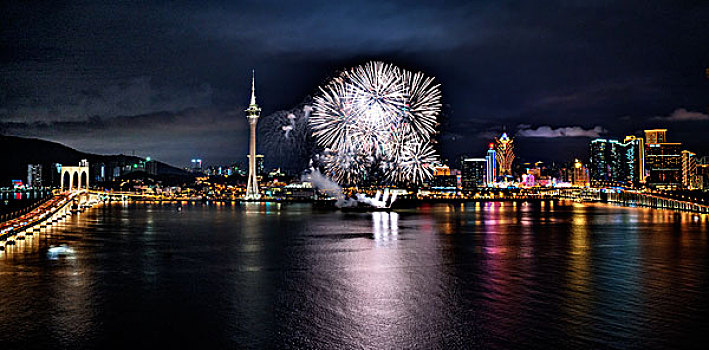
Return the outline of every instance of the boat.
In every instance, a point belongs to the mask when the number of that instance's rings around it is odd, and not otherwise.
[[[392,194],[388,188],[383,191],[377,191],[375,195],[370,198],[363,194],[356,194],[356,202],[352,205],[340,207],[340,210],[345,211],[393,211],[392,205],[396,200],[397,196],[396,192]]]

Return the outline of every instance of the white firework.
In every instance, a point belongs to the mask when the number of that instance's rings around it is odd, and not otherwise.
[[[404,145],[399,163],[399,171],[397,175],[404,178],[411,183],[419,184],[425,180],[432,177],[432,167],[429,165],[437,159],[435,151],[430,143],[426,143],[414,141],[409,141]],[[398,181],[402,181],[401,177]]]
[[[344,72],[320,89],[320,95],[315,98],[313,113],[308,120],[317,145],[328,151],[322,160],[326,173],[342,184],[356,184],[378,172],[383,172],[385,179],[393,183],[406,184],[419,183],[432,176],[428,165],[438,159],[430,142],[436,132],[437,120],[441,107],[441,91],[432,77],[427,77],[422,73],[413,73],[393,65],[380,62],[370,62]]]

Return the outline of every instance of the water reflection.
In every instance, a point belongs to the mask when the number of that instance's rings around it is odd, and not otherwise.
[[[244,208],[246,214],[254,215],[259,214],[281,214],[281,209],[282,203],[266,202],[244,202],[240,205]]]
[[[580,322],[576,319],[577,315],[589,314],[592,310],[593,292],[591,288],[591,282],[592,275],[589,234],[589,223],[584,206],[575,204],[572,211],[573,215],[571,219],[570,236],[570,244],[568,250],[568,264],[565,269],[565,289],[562,306],[567,325],[565,332],[575,336],[588,336],[589,324]]]
[[[398,214],[395,212],[384,212],[376,211],[372,213],[373,237],[377,243],[381,243],[389,241],[396,241],[398,234]]]
[[[66,245],[65,244],[58,246],[54,247],[50,247],[47,252],[48,259],[53,260],[58,260],[60,257],[68,259],[74,259],[74,250]]]
[[[0,343],[15,347],[98,347],[107,346],[302,348],[434,348],[515,347],[521,344],[537,347],[677,347],[685,339],[706,337],[702,331],[709,328],[709,248],[706,217],[640,208],[633,209],[571,203],[486,203],[431,205],[389,212],[353,213],[316,209],[304,204],[256,203],[217,205],[186,204],[179,213],[172,205],[118,203],[101,207],[52,226],[0,254]]]

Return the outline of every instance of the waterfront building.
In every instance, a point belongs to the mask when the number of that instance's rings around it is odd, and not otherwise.
[[[535,181],[538,181],[540,178],[541,180],[541,169],[538,167],[527,168],[526,174],[534,177]]]
[[[524,174],[520,177],[522,178],[520,184],[520,186],[525,187],[534,187],[536,184],[536,179],[535,175],[531,174],[527,173],[529,174]]]
[[[451,174],[451,169],[446,165],[441,163],[433,165],[433,177],[430,182],[430,187],[436,189],[441,189],[452,190],[457,189],[457,176]]]
[[[43,186],[42,175],[42,164],[28,164],[27,169],[27,181],[26,186],[32,188],[38,188]]]
[[[488,166],[488,162],[486,158],[464,158],[461,163],[462,170],[461,177],[461,184],[463,191],[470,191],[487,186],[486,175]]]
[[[691,189],[697,189],[697,165],[696,154],[692,152],[684,149],[681,153],[682,165],[682,184],[684,188]]]
[[[590,176],[589,169],[584,165],[577,159],[576,159],[574,163],[573,167],[571,171],[571,182],[572,186],[581,187],[590,187]]]
[[[446,165],[440,163],[438,164],[434,164],[432,165],[433,171],[433,175],[436,176],[445,176],[450,175],[450,168]]]
[[[507,134],[504,131],[500,138],[495,138],[495,145],[497,162],[499,165],[499,175],[502,176],[508,175],[512,175],[512,167],[515,156],[514,153],[514,142],[512,138],[509,138]]]
[[[575,159],[574,162],[568,163],[562,168],[560,170],[560,178],[561,182],[571,186],[578,187],[589,187],[591,184],[591,177],[589,169],[581,162],[577,159]]]
[[[283,198],[293,200],[313,200],[316,196],[316,191],[311,182],[294,182],[283,187],[279,194]]]
[[[590,142],[590,173],[593,186],[618,185],[631,185],[638,186],[645,181],[645,152],[643,139],[632,136],[626,136],[624,142],[612,139],[595,139]]]
[[[676,189],[682,187],[682,164],[681,143],[652,143],[646,145],[646,165],[648,172],[647,182],[649,186],[661,189]]]
[[[696,179],[697,189],[705,190],[705,191],[709,189],[709,164],[697,164],[697,170]]]
[[[625,137],[624,141],[625,145],[625,158],[628,180],[636,186],[646,183],[645,156],[645,143],[643,138],[630,135]]]
[[[650,144],[664,143],[667,142],[666,134],[667,130],[668,129],[647,129],[649,130],[644,130],[645,136],[645,143]]]
[[[624,184],[628,181],[628,177],[626,165],[626,157],[625,146],[617,140],[599,138],[590,141],[590,173],[593,185],[598,186]]]
[[[250,133],[249,154],[248,158],[249,164],[249,169],[245,199],[260,199],[260,193],[258,185],[256,155],[256,131],[258,119],[259,119],[261,110],[256,102],[255,91],[255,77],[252,70],[252,82],[251,97],[249,107],[245,110],[250,128]]]
[[[534,186],[548,187],[552,187],[557,179],[563,177],[559,175],[559,169],[555,167],[554,163],[551,163],[550,166],[546,166],[543,162],[539,161],[534,163],[529,167],[526,168],[526,175],[531,176],[534,182]],[[529,183],[529,177],[527,177],[527,183]]]
[[[646,139],[645,150],[645,165],[647,176],[646,181],[649,186],[660,189],[676,189],[683,186],[683,177],[682,154],[681,143],[669,143],[666,135],[667,129],[652,129],[650,130],[645,130]]]
[[[496,151],[494,148],[494,144],[490,142],[489,147],[485,158],[486,162],[486,176],[485,180],[488,187],[493,187],[493,185],[496,180],[497,170],[496,155]]]

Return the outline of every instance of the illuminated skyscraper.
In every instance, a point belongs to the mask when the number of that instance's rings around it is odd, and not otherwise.
[[[649,174],[646,182],[653,187],[663,189],[675,189],[681,187],[682,183],[682,166],[681,143],[653,143],[647,145],[646,152],[646,164]]]
[[[26,186],[33,188],[39,188],[43,186],[42,175],[42,164],[28,164],[27,169],[27,181]]]
[[[666,140],[666,135],[667,129],[651,129],[647,130],[644,130],[645,136],[645,143],[648,144],[665,143],[667,139]]]
[[[649,186],[662,189],[675,189],[682,186],[682,147],[681,143],[668,143],[666,135],[667,129],[654,129],[650,130],[645,130],[646,139],[645,152],[645,165],[648,175],[646,181]]]
[[[486,187],[486,181],[487,159],[481,158],[464,158],[461,163],[462,167],[461,182],[463,191],[467,192],[482,187]]]
[[[501,176],[506,175],[512,175],[512,165],[515,157],[514,152],[514,148],[513,139],[509,138],[507,134],[503,132],[500,138],[496,138],[495,141],[497,160],[500,169],[499,173]]]
[[[256,129],[261,110],[256,103],[255,90],[255,78],[252,71],[252,92],[249,106],[245,111],[250,127],[250,139],[248,161],[249,159],[249,171],[245,199],[260,199],[260,194],[257,177],[256,156]]]
[[[496,154],[493,143],[490,143],[489,146],[486,157],[485,156],[486,164],[486,177],[485,181],[486,181],[488,187],[493,187],[493,185],[496,180],[497,169]]]
[[[696,154],[692,152],[687,150],[683,150],[681,154],[682,156],[682,183],[685,188],[692,189],[697,188],[696,180],[697,168]]]
[[[697,164],[695,180],[696,184],[696,188],[704,190],[709,188],[709,164]]]
[[[597,186],[610,185],[621,185],[625,186],[631,184],[636,186],[645,181],[645,172],[644,147],[643,140],[634,136],[627,136],[623,142],[611,139],[595,139],[590,142],[590,173],[593,184]]]
[[[573,166],[570,170],[570,177],[569,182],[575,187],[587,187],[590,185],[590,181],[589,170],[577,159],[573,162]]]
[[[620,181],[623,177],[621,172],[618,141],[598,138],[590,141],[590,166],[591,164],[590,173],[595,186]]]
[[[626,151],[626,161],[627,163],[629,180],[636,186],[646,181],[645,166],[645,144],[643,139],[631,135],[625,137],[624,141],[627,146]]]
[[[192,160],[191,158],[191,171],[194,172],[201,172],[202,170],[202,159],[197,158],[193,158]]]

